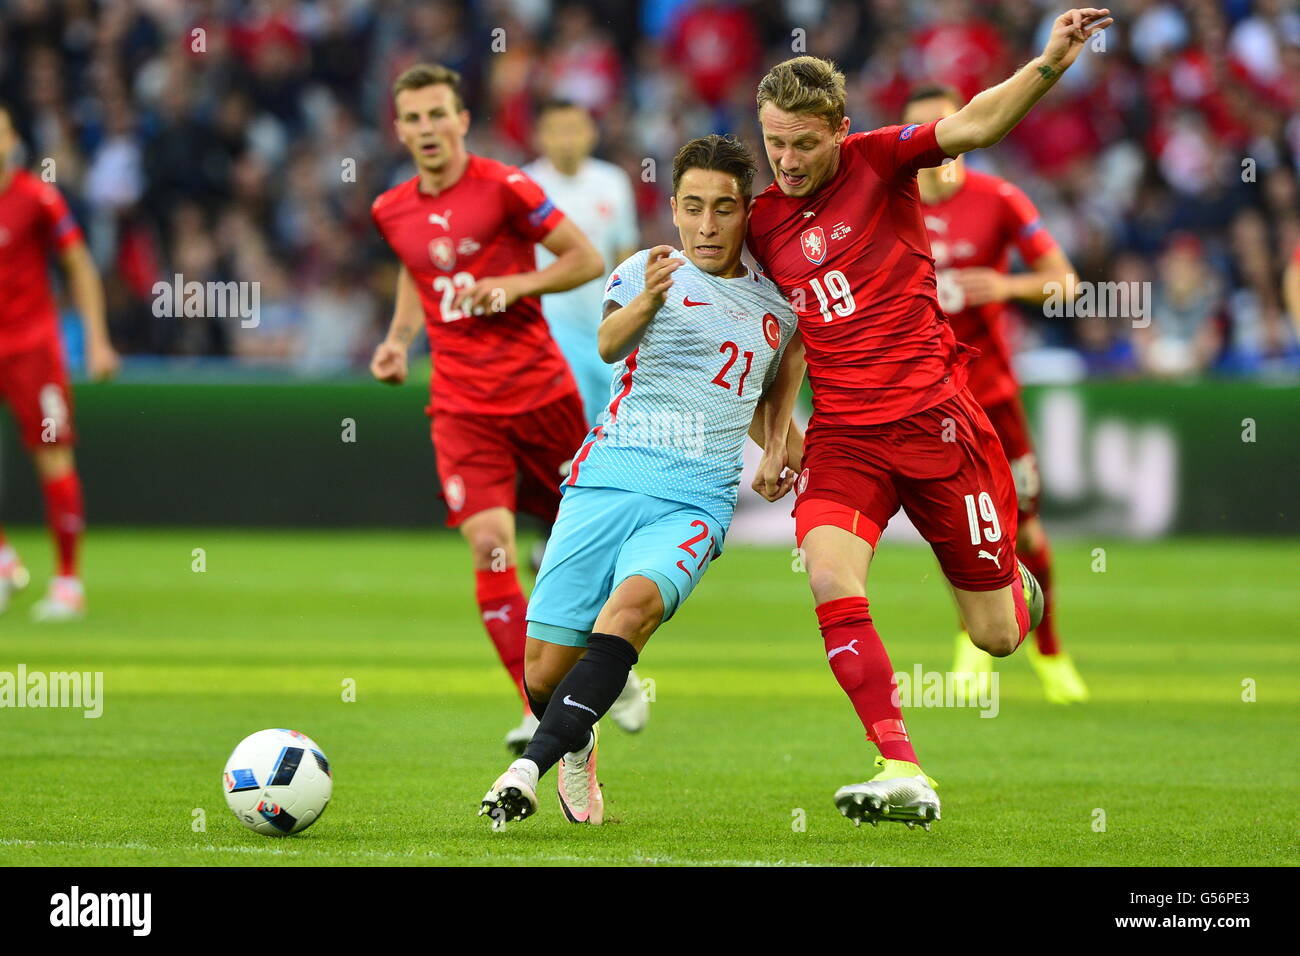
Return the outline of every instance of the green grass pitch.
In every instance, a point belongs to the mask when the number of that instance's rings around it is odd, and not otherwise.
[[[71,625],[32,625],[26,615],[49,574],[49,546],[40,530],[10,531],[34,574],[32,586],[0,621],[0,671],[103,671],[105,704],[99,720],[58,709],[0,709],[0,865],[482,864],[1283,865],[1297,862],[1295,729],[1300,723],[1294,596],[1300,569],[1295,542],[1182,540],[1148,545],[1115,542],[1059,543],[1056,552],[1061,631],[1095,698],[1066,709],[1045,703],[1026,659],[1003,662],[999,715],[987,720],[972,709],[931,707],[908,710],[909,730],[943,800],[943,818],[930,834],[896,825],[855,829],[831,805],[835,788],[870,776],[871,749],[828,669],[803,575],[792,570],[789,550],[732,547],[672,623],[652,640],[639,671],[656,683],[650,726],[635,738],[606,725],[600,766],[611,824],[595,829],[566,824],[547,776],[538,816],[495,833],[476,815],[478,799],[509,760],[500,740],[519,710],[476,616],[466,550],[444,534],[93,530],[85,550],[91,617]],[[334,801],[320,822],[300,836],[275,840],[247,832],[224,807],[219,775],[233,744],[252,731],[273,726],[299,728],[319,741],[335,767]],[[898,670],[947,670],[955,627],[945,587],[927,550],[885,545],[871,572],[872,611]],[[191,571],[195,548],[204,548],[206,572]],[[1091,570],[1097,546],[1105,549],[1106,572]],[[355,680],[356,702],[342,700],[346,679]]]

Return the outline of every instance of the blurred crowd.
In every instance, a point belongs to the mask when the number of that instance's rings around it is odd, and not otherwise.
[[[27,144],[26,165],[54,180],[72,204],[106,280],[112,338],[127,355],[224,356],[321,375],[363,368],[391,313],[396,266],[369,221],[371,199],[414,172],[392,132],[391,80],[412,62],[437,61],[462,72],[472,116],[470,150],[520,164],[533,157],[534,109],[543,98],[562,97],[588,106],[602,129],[598,154],[626,168],[638,190],[642,245],[675,239],[666,204],[671,156],[684,140],[712,131],[735,131],[759,151],[753,87],[768,65],[802,51],[830,58],[847,74],[854,130],[894,123],[913,85],[944,81],[968,96],[1002,79],[1039,50],[1064,0],[765,0],[10,0],[0,13],[0,90]],[[1026,355],[1052,353],[1088,375],[1296,374],[1298,316],[1287,315],[1280,279],[1300,239],[1300,14],[1285,0],[1118,0],[1109,5],[1118,21],[1002,144],[970,159],[973,165],[1012,179],[1032,197],[1084,280],[1152,282],[1151,323],[1121,318],[1054,318],[1026,309],[1013,334]],[[253,330],[234,320],[155,317],[152,284],[178,273],[191,280],[260,281],[261,321]]]

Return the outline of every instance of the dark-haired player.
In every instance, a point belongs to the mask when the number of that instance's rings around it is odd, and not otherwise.
[[[902,717],[890,662],[869,611],[865,580],[881,531],[901,507],[934,549],[973,642],[996,657],[1011,654],[1032,628],[1042,602],[1036,582],[1015,556],[1016,500],[1012,476],[995,431],[965,385],[968,351],[959,345],[938,304],[933,265],[915,177],[917,170],[999,141],[1055,83],[1092,35],[1111,23],[1106,10],[1071,10],[1055,20],[1045,51],[1006,81],[979,94],[955,114],[925,125],[896,126],[850,135],[843,76],[830,62],[806,55],[776,65],[760,83],[757,98],[764,145],[777,182],[755,198],[750,220],[749,249],[798,312],[814,397],[794,515],[830,667],[880,754],[875,778],[837,790],[835,805],[856,823],[891,819],[913,825],[939,819],[940,805],[931,779],[922,772]]]
[[[686,600],[721,550],[735,505],[747,432],[766,448],[754,486],[771,501],[786,494],[795,476],[786,471],[791,410],[804,373],[793,314],[774,285],[741,262],[755,162],[747,149],[735,139],[713,135],[686,143],[674,158],[672,207],[682,249],[660,246],[637,253],[619,265],[606,283],[598,346],[603,360],[616,364],[609,403],[576,456],[529,608],[526,682],[540,725],[522,757],[511,764],[482,798],[480,814],[491,814],[495,826],[536,812],[538,779],[558,763],[558,800],[571,823],[601,824],[605,805],[597,777],[598,722],[616,699],[650,637]]]
[[[520,751],[536,725],[523,686],[525,600],[516,573],[515,511],[522,510],[550,523],[559,504],[558,485],[587,428],[576,384],[542,317],[538,296],[579,286],[602,273],[602,257],[534,182],[516,168],[467,152],[464,140],[471,120],[460,95],[458,74],[444,67],[420,64],[405,71],[394,83],[397,135],[414,160],[418,175],[378,196],[371,213],[379,231],[401,262],[394,315],[387,337],[374,352],[370,371],[381,381],[399,383],[407,376],[407,351],[421,328],[426,328],[433,360],[429,413],[440,481],[448,509],[448,526],[458,528],[471,549],[481,619],[524,703],[524,720],[506,736],[507,747]],[[557,257],[544,269],[536,269],[534,244],[541,243]]]
[[[55,186],[12,164],[18,140],[9,111],[0,105],[0,402],[9,405],[22,441],[31,454],[41,482],[49,528],[55,542],[56,570],[45,597],[31,608],[34,619],[41,621],[71,620],[85,614],[85,595],[78,568],[78,548],[84,525],[82,492],[73,452],[74,434],[70,393],[55,304],[48,277],[50,258],[55,254],[66,275],[68,291],[85,329],[87,371],[93,379],[108,378],[118,369],[118,359],[107,334],[102,286],[96,266],[69,208]],[[0,613],[6,609],[11,593],[26,585],[28,574],[0,528]]]
[[[1018,501],[1017,556],[1039,582],[1043,592],[1043,618],[1034,631],[1035,645],[1026,648],[1049,701],[1063,704],[1087,699],[1087,690],[1069,655],[1061,649],[1055,626],[1049,543],[1038,513],[1040,482],[1035,454],[1004,330],[1006,303],[1014,300],[1041,306],[1054,284],[1063,289],[1072,270],[1069,260],[1044,227],[1031,200],[1016,185],[990,174],[968,170],[960,157],[941,167],[920,169],[917,180],[936,270],[938,300],[958,340],[981,353],[969,366],[968,387],[998,435],[1011,468]],[[957,92],[945,86],[917,88],[904,109],[902,123],[924,125],[956,112],[962,106]],[[963,633],[958,634],[953,671],[968,687],[992,668],[992,659]],[[1029,271],[1009,275],[1010,250],[1016,248]]]

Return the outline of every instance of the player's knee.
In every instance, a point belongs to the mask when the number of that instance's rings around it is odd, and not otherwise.
[[[490,525],[485,525],[466,530],[464,534],[473,556],[475,567],[480,569],[487,568],[502,569],[513,564],[510,536],[506,530]]]
[[[647,638],[661,623],[664,612],[664,603],[657,585],[648,579],[638,577],[630,578],[620,586],[597,626],[606,633],[611,633],[636,643]]]
[[[808,569],[809,585],[817,604],[846,597],[865,597],[865,589],[862,582],[847,574],[840,568],[830,563],[820,565],[810,565]]]
[[[539,701],[545,701],[549,700],[564,674],[540,661],[525,661],[524,679],[528,694],[532,698]]]
[[[608,631],[627,640],[632,641],[649,636],[661,621],[661,604],[658,608],[652,607],[648,600],[641,600],[634,603],[624,604],[612,609]]]
[[[1038,551],[1041,547],[1045,536],[1040,523],[1036,517],[1031,517],[1020,523],[1017,535],[1016,547],[1018,552],[1028,554]]]
[[[1010,655],[1021,642],[1018,627],[1014,619],[1010,622],[991,620],[968,626],[968,632],[973,643],[993,657],[1004,657]]]
[[[37,471],[42,481],[48,482],[59,480],[75,470],[75,461],[72,448],[68,446],[59,445],[45,448],[39,448],[33,451],[33,460]]]

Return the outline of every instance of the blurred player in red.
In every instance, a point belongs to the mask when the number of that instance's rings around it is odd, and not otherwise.
[[[931,545],[950,584],[973,643],[997,657],[1012,654],[1035,624],[1042,604],[1037,582],[1015,556],[1017,514],[1014,482],[995,430],[965,385],[970,351],[958,343],[937,301],[934,267],[916,180],[918,170],[1000,141],[1076,59],[1089,37],[1110,24],[1107,10],[1072,10],[1055,20],[1044,52],[1004,82],[977,95],[959,111],[927,125],[896,126],[850,135],[843,76],[829,62],[805,55],[776,65],[758,85],[758,116],[775,183],[754,199],[749,229],[750,251],[798,312],[815,406],[806,435],[794,517],[830,667],[880,754],[875,778],[837,790],[835,804],[853,822],[889,820],[927,826],[941,813],[934,782],[922,771],[903,720],[894,670],[870,615],[864,582],[881,533],[900,506]]]
[[[1044,602],[1043,618],[1034,632],[1037,649],[1027,649],[1050,702],[1063,703],[1086,700],[1088,691],[1069,656],[1061,649],[1055,628],[1049,544],[1038,512],[1040,483],[1035,454],[1004,329],[1006,303],[1014,300],[1040,306],[1048,297],[1053,282],[1058,290],[1069,287],[1072,264],[1041,223],[1037,209],[1020,189],[1008,181],[977,171],[968,171],[960,157],[940,167],[920,169],[917,181],[936,271],[938,301],[960,343],[977,348],[981,355],[970,363],[968,386],[998,435],[1010,465],[1018,502],[1017,556],[1041,584]],[[924,125],[956,112],[962,106],[958,92],[948,86],[929,86],[914,90],[903,112],[902,123]],[[992,657],[972,644],[965,632],[958,635],[953,671],[972,690],[979,674],[992,670]],[[1011,248],[1015,248],[1030,271],[1013,275],[1008,273]]]
[[[472,551],[478,603],[483,623],[524,703],[524,721],[506,736],[507,747],[521,753],[536,727],[523,682],[527,604],[517,577],[515,511],[528,511],[549,524],[555,520],[560,498],[559,485],[588,428],[576,383],[543,318],[538,296],[574,288],[603,274],[603,260],[579,229],[560,212],[533,181],[516,168],[466,152],[464,141],[471,120],[459,91],[459,74],[442,66],[419,64],[405,71],[394,83],[395,132],[414,160],[418,175],[378,196],[371,209],[377,229],[401,261],[394,316],[387,336],[374,353],[370,371],[381,381],[400,384],[407,376],[407,351],[421,328],[426,328],[432,355],[431,401],[432,435],[449,526],[458,528]],[[537,270],[534,245],[540,243],[557,258],[544,269]]]
[[[55,303],[48,277],[50,258],[56,256],[64,271],[70,297],[81,318],[85,333],[87,369],[92,378],[101,379],[115,373],[119,360],[108,339],[101,279],[78,226],[58,189],[12,163],[19,141],[8,109],[0,105],[0,403],[7,404],[35,464],[45,500],[47,520],[56,547],[56,569],[45,598],[32,607],[33,618],[44,621],[73,619],[85,614],[85,596],[78,569],[78,548],[84,522],[81,486],[73,454],[74,436],[70,392]],[[6,609],[12,593],[26,585],[29,576],[0,527],[0,613]]]

